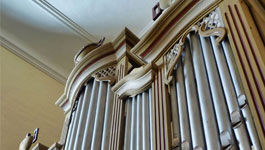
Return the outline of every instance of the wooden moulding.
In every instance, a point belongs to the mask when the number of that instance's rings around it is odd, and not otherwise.
[[[112,87],[112,90],[122,99],[128,96],[134,96],[142,92],[148,88],[151,84],[154,79],[154,76],[156,72],[157,68],[158,67],[154,64],[150,63],[142,66],[138,68],[133,69],[131,72]]]
[[[151,47],[154,47],[151,54],[150,56],[148,55],[143,61],[135,61],[140,63],[136,65],[136,67],[140,66],[146,62],[154,64],[158,59],[162,57],[165,52],[169,49],[174,41],[179,38],[183,31],[182,29],[186,30],[202,17],[202,15],[206,13],[216,6],[222,0],[211,0],[208,2],[201,0],[182,0],[172,4],[158,19],[155,23],[153,27],[139,40],[129,29],[125,28],[117,38],[111,42],[103,45],[94,49],[90,51],[86,54],[82,58],[76,65],[70,74],[66,83],[64,94],[60,97],[56,104],[60,107],[67,113],[70,109],[79,89],[81,88],[82,84],[90,78],[92,74],[105,67],[115,64],[121,60],[125,55],[131,60],[141,60],[133,57],[125,51],[129,51],[135,55],[139,56],[139,57]]]
[[[128,28],[124,28],[124,29],[114,41],[102,45],[102,40],[97,44],[92,44],[92,46],[85,48],[85,52],[82,53],[81,49],[82,56],[76,62],[76,64],[69,76],[65,86],[64,94],[57,100],[56,105],[60,107],[67,113],[70,109],[73,104],[73,101],[77,95],[77,94],[83,83],[93,76],[93,74],[106,67],[116,65],[118,61],[126,55],[126,51],[129,51],[130,48],[137,44],[139,40],[137,36],[131,32]],[[103,80],[115,81],[115,78],[104,78]],[[80,55],[79,52],[76,57]],[[121,47],[125,46],[125,48]]]
[[[252,115],[262,148],[265,149],[265,142],[264,130],[265,126],[264,121],[265,121],[264,104],[264,75],[264,64],[262,60],[263,56],[260,50],[264,50],[264,45],[258,32],[256,26],[244,1],[240,0],[231,1],[225,0],[220,6],[220,11],[221,9],[223,19],[228,31],[228,36],[232,49],[232,50],[239,73]]]
[[[66,83],[64,93],[61,97],[57,100],[56,105],[62,108],[65,112],[66,114],[70,109],[73,104],[72,103],[72,102],[75,98],[77,95],[80,88],[81,88],[85,81],[89,80],[94,73],[100,70],[105,67],[113,65],[117,63],[116,58],[115,51],[113,47],[112,43],[108,43],[91,51],[87,54],[83,58],[74,68],[70,74]],[[101,60],[104,59],[104,61]]]

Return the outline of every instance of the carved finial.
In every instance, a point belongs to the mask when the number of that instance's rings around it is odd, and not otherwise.
[[[104,37],[97,43],[91,43],[85,46],[75,55],[74,60],[75,64],[77,64],[85,55],[98,47],[99,47],[104,43],[105,37]]]
[[[32,137],[30,133],[27,133],[26,136],[20,144],[19,149],[20,150],[29,150],[29,149],[33,143],[35,143],[37,141],[38,137],[39,128],[37,128],[34,130],[34,134]]]

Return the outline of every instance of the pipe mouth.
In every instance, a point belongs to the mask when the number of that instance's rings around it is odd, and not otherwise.
[[[204,148],[199,146],[197,146],[193,149],[196,150],[204,150]]]
[[[237,123],[233,124],[233,129],[235,129],[239,128],[242,123],[242,121],[238,121],[240,122],[235,122]]]
[[[231,145],[226,145],[228,146],[223,147],[223,150],[232,150],[234,146],[230,144]]]

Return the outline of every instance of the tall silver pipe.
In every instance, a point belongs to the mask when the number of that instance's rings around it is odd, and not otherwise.
[[[249,109],[248,103],[246,102],[247,100],[244,94],[245,94],[244,91],[243,87],[242,82],[239,75],[238,69],[237,69],[233,54],[230,46],[228,42],[226,40],[222,42],[222,45],[223,49],[226,59],[229,69],[232,79],[233,83],[236,93],[240,107],[245,106],[241,109],[242,111],[243,116],[246,120],[246,124],[248,132],[254,148],[257,149],[261,149],[260,141],[259,141],[257,133],[251,113]]]
[[[102,136],[104,121],[104,117],[106,101],[107,89],[107,82],[101,81],[100,82],[99,95],[98,97],[96,109],[95,120],[93,132],[91,147],[91,149],[99,150],[101,147]]]
[[[124,150],[126,150],[130,149],[130,135],[133,134],[129,131],[131,131],[132,115],[132,100],[133,99],[129,98],[126,101],[126,117],[125,132],[124,146]]]
[[[214,40],[216,39],[213,37],[209,37],[211,38],[211,42],[213,46],[213,49],[217,64],[217,65],[219,72],[220,78],[222,83],[225,96],[230,116],[230,118],[232,122],[233,125],[241,120],[241,117],[238,102],[237,104],[237,99],[233,86],[229,72],[227,66],[226,61],[223,54],[221,53],[223,53],[219,46],[217,46]]]
[[[212,94],[212,98],[216,114],[216,117],[219,129],[219,133],[222,147],[226,147],[235,143],[234,141],[232,128],[227,108],[226,106],[224,94],[222,89],[222,85],[221,85],[219,76],[218,71],[212,49],[211,44],[211,42],[209,38],[200,37],[202,45],[203,55],[204,55],[205,65],[207,70],[210,88]]]
[[[192,146],[192,148],[198,148],[205,149],[204,141],[204,137],[202,125],[200,112],[199,107],[199,103],[196,88],[194,74],[193,69],[192,60],[189,43],[188,44],[188,40],[186,40],[185,46],[185,50],[184,63],[183,61],[184,67],[184,77],[187,100],[188,108],[189,119],[191,132]]]
[[[106,108],[104,118],[104,124],[102,136],[102,142],[101,149],[104,150],[108,149],[109,147],[110,136],[111,126],[111,119],[113,112],[113,103],[114,95],[111,89],[111,85],[109,83],[108,86],[107,96],[106,103]]]
[[[71,120],[68,130],[67,138],[65,144],[65,150],[69,149],[70,141],[70,137],[72,137],[73,129],[73,120],[75,119],[76,115],[75,116],[76,111],[75,111],[73,112],[72,113]]]
[[[228,108],[228,109],[230,113],[230,118],[233,125],[233,126],[236,125],[241,124],[240,127],[241,128],[235,127],[233,127],[237,141],[241,144],[238,145],[242,145],[245,147],[250,147],[250,141],[246,138],[241,135],[248,137],[247,131],[246,130],[244,122],[243,124],[243,119],[240,111],[238,103],[237,98],[232,81],[226,62],[222,49],[220,45],[216,45],[215,41],[215,37],[210,36],[212,37],[210,37],[213,48],[214,54],[216,59],[218,68],[219,68],[219,72],[221,79],[225,95]]]
[[[237,69],[234,57],[232,53],[232,50],[227,40],[226,40],[221,43],[222,45],[223,50],[222,50],[223,52],[221,53],[224,53],[225,57],[229,70],[232,80],[237,97],[239,97],[239,96],[244,94],[244,90],[243,87],[238,70]],[[242,102],[238,101],[240,102],[238,102],[240,106],[242,106],[246,103],[244,101]]]
[[[82,103],[84,95],[84,93],[81,93],[79,97],[78,106],[77,104],[76,112],[76,116],[73,123],[73,127],[72,134],[70,138],[69,149],[73,149],[75,140],[76,140],[77,128],[78,122],[80,118],[81,108]]]
[[[197,87],[202,118],[204,130],[205,138],[206,145],[207,149],[221,149],[221,145],[220,145],[217,126],[215,114],[211,98],[211,94],[209,90],[209,87],[207,74],[205,68],[204,59],[202,55],[200,40],[197,34],[191,33],[190,36],[192,42],[191,43],[191,49],[193,61],[194,71],[196,79]],[[202,44],[206,44],[208,43],[204,43]],[[207,45],[202,45],[205,46]]]
[[[262,149],[261,146],[260,141],[259,141],[257,133],[255,127],[253,119],[251,115],[251,113],[248,105],[246,104],[242,109],[242,113],[245,119],[246,124],[249,135],[253,145],[253,148],[256,150]]]
[[[191,148],[191,144],[190,129],[188,112],[187,107],[187,103],[185,87],[184,82],[183,72],[182,61],[180,61],[178,67],[176,71],[176,81],[177,99],[179,120],[180,130],[181,145],[181,149],[189,149]]]
[[[86,127],[84,133],[84,137],[82,143],[82,149],[84,150],[91,149],[91,142],[93,130],[95,118],[96,107],[97,103],[98,93],[98,83],[99,85],[98,81],[94,80],[92,91],[89,107],[87,116],[86,121]]]
[[[148,91],[149,95],[148,94],[149,100],[149,118],[150,134],[150,149],[152,150],[156,150],[156,145],[155,147],[156,142],[155,137],[156,136],[155,131],[156,130],[155,127],[155,118],[154,120],[155,116],[154,103],[152,96],[152,89],[151,87]]]
[[[143,125],[142,135],[141,135],[143,138],[143,150],[149,150],[150,148],[150,134],[149,119],[151,116],[149,114],[149,104],[150,98],[149,100],[149,95],[148,90],[147,92],[143,92],[142,97],[142,127]]]
[[[136,131],[137,117],[136,119],[137,115],[137,106],[136,99],[134,96],[132,99],[132,118],[131,125],[131,129],[130,134],[131,132],[130,137],[131,141],[130,142],[130,150],[135,150],[136,148]]]
[[[142,139],[143,141],[142,134],[142,106],[141,108],[142,104],[142,94],[138,94],[137,97],[137,102],[136,100],[137,106],[137,115],[136,120],[137,118],[136,134],[136,149],[139,150],[143,149],[142,144]]]
[[[81,110],[80,119],[79,119],[77,131],[76,138],[74,145],[74,148],[72,149],[81,149],[81,144],[82,140],[81,139],[83,138],[83,134],[85,129],[85,119],[83,119],[87,117],[87,113],[89,105],[89,104],[91,93],[92,86],[93,82],[89,82],[89,84],[88,82],[85,88],[85,91],[83,101],[81,107],[82,107]]]
[[[177,98],[178,96],[176,92],[177,92],[175,80],[174,78],[173,81],[170,87],[170,92],[171,108],[172,125],[173,129],[173,136],[172,143],[175,148],[178,144],[179,146],[180,140],[180,132],[179,121],[178,104],[178,98]]]

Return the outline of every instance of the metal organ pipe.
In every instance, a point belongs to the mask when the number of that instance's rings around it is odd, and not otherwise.
[[[136,124],[137,122],[136,129],[136,149],[139,150],[143,149],[142,144],[143,146],[142,141],[142,126],[143,128],[142,123],[142,110],[141,108],[143,99],[142,101],[142,96],[143,95],[139,94],[138,93],[136,102],[137,104],[137,111],[136,115],[137,113],[136,121],[137,119]]]
[[[85,127],[85,119],[83,119],[87,117],[87,113],[89,105],[90,95],[91,97],[91,91],[93,84],[92,82],[88,82],[85,87],[85,91],[83,100],[82,105],[80,117],[78,124],[77,135],[74,145],[74,149],[81,149],[81,141],[82,143],[81,139],[83,138],[83,135]]]
[[[99,92],[98,100],[96,108],[95,121],[93,131],[92,141],[91,145],[91,149],[100,149],[101,145],[102,135],[104,119],[105,107],[106,101],[107,87],[107,83],[102,81],[100,81]]]
[[[230,76],[229,71],[227,67],[226,61],[222,50],[221,47],[216,45],[214,37],[210,37],[212,45],[213,45],[213,49],[219,71],[220,77],[222,82],[223,88],[225,94],[226,100],[230,114],[230,117],[235,134],[236,137],[239,144],[239,148],[242,149],[250,149],[250,143],[247,137],[248,137],[244,123],[242,123],[243,119],[240,111],[239,106],[237,99],[236,93],[235,93],[231,77]]]
[[[143,92],[142,95],[142,135],[141,135],[143,138],[143,150],[149,150],[150,148],[150,129],[149,118],[151,117],[149,113],[149,101],[152,99],[149,99],[148,94],[148,90],[147,92]]]
[[[221,149],[220,143],[219,140],[218,131],[216,121],[215,114],[212,103],[210,91],[209,92],[208,78],[206,72],[202,54],[200,41],[198,35],[194,34],[196,33],[192,33],[190,34],[192,57],[193,59],[194,71],[196,79],[200,106],[204,130],[205,137],[205,141],[207,149]],[[207,43],[202,43],[205,44]]]
[[[77,107],[75,108],[76,110],[75,109],[76,113],[76,116],[73,121],[73,124],[72,133],[70,137],[69,145],[69,149],[73,149],[74,143],[76,139],[77,128],[78,122],[80,118],[81,108],[81,104],[83,100],[83,96],[84,96],[82,92],[81,95],[79,97]]]
[[[131,129],[132,113],[132,99],[130,98],[126,100],[126,117],[125,132],[124,146],[124,150],[129,149],[130,149],[130,141],[131,137],[130,139],[131,131],[130,133]]]
[[[132,116],[131,120],[132,118],[131,125],[130,144],[130,148],[131,150],[135,150],[136,148],[136,129],[137,117],[136,119],[137,113],[137,106],[136,99],[134,96],[132,99]]]
[[[192,148],[204,149],[205,148],[204,141],[204,137],[201,119],[199,105],[194,76],[192,63],[191,56],[190,47],[188,43],[186,41],[185,46],[185,55],[183,65],[184,63],[184,77],[187,100],[188,107],[188,111],[190,124],[191,134]]]
[[[185,88],[183,73],[183,71],[182,62],[180,61],[177,68],[176,73],[176,84],[177,96],[177,100],[179,117],[180,135],[181,149],[190,149],[191,147],[190,127],[189,122],[189,116],[187,108],[187,102]],[[187,42],[186,44],[188,44]],[[172,109],[174,109],[173,107]],[[172,117],[174,117],[173,115]]]
[[[149,106],[151,99],[150,100],[151,89],[132,97],[125,100],[126,102],[126,114],[125,131],[124,144],[123,149],[129,149],[133,150],[137,149],[142,150],[147,150],[152,149],[152,136],[153,134],[151,130],[152,126],[152,123],[150,123],[150,118],[152,117],[150,114],[150,110]]]
[[[73,111],[72,114],[73,115],[69,117],[71,117],[71,121],[69,126],[68,133],[65,144],[65,149],[69,149],[70,139],[71,136],[72,138],[73,128],[73,121],[76,116],[75,113],[77,112]]]
[[[82,149],[90,149],[91,147],[91,142],[92,136],[91,136],[93,131],[95,116],[94,118],[95,114],[97,101],[98,93],[98,86],[99,86],[97,81],[95,80],[94,79],[93,89],[92,87],[92,92],[90,100],[89,108],[88,113],[86,120],[86,127],[84,132],[84,136],[82,144]]]
[[[110,84],[108,84],[107,92],[106,103],[104,119],[104,123],[102,136],[102,140],[101,149],[104,150],[108,148],[109,148],[110,133],[111,125],[111,118],[113,111],[113,103],[114,93],[112,92]]]
[[[232,129],[225,100],[223,93],[222,86],[220,82],[219,74],[218,73],[218,69],[216,68],[216,64],[213,53],[211,45],[211,42],[209,38],[200,37],[200,38],[202,45],[202,49],[203,53],[208,76],[211,93],[216,115],[216,117],[219,129],[220,138],[222,146],[222,147],[226,147],[235,143],[234,141]]]
[[[236,66],[232,52],[231,48],[228,42],[227,41],[223,41],[222,44],[223,50],[226,58],[227,64],[229,68],[230,73],[233,83],[238,100],[239,105],[241,106],[241,110],[246,123],[247,129],[254,149],[261,149],[260,140],[259,142],[257,132],[256,130],[249,107],[248,103],[247,102],[242,83]]]
[[[154,103],[153,99],[155,99],[151,97],[153,96],[152,93],[152,89],[151,87],[148,91],[149,95],[148,94],[149,101],[148,99],[149,103],[149,118],[150,134],[150,147],[152,150],[156,150],[156,146],[155,145],[156,143],[155,134],[156,136],[155,132],[156,128],[155,130],[155,118]]]
[[[177,92],[176,88],[176,84],[174,79],[173,78],[173,82],[170,89],[171,106],[172,125],[173,135],[173,146],[175,146],[179,145],[180,140],[180,136],[179,121],[178,103],[177,98],[178,100],[177,96],[176,92]],[[182,98],[181,100],[183,100]]]

